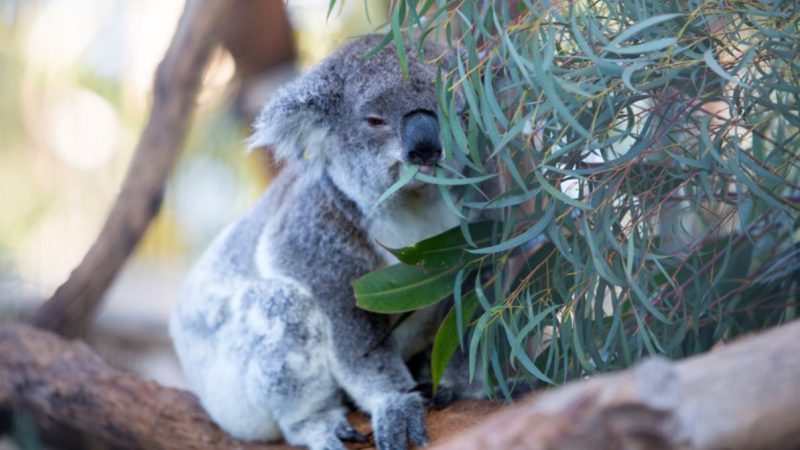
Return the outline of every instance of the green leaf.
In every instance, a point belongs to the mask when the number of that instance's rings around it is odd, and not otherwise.
[[[460,205],[456,205],[455,201],[452,197],[454,193],[450,191],[444,186],[440,185],[438,189],[446,207],[458,218],[463,222],[466,222],[468,219],[462,212]]]
[[[662,38],[640,44],[622,47],[606,47],[605,50],[609,52],[627,55],[651,53],[671,46],[677,44],[677,39],[673,38]]]
[[[642,92],[637,88],[633,85],[632,78],[633,74],[646,66],[644,63],[633,63],[624,69],[621,78],[625,86],[629,89],[634,92]]]
[[[733,82],[743,87],[748,88],[753,88],[747,84],[742,82],[737,78],[727,73],[717,61],[714,57],[713,50],[709,49],[703,53],[703,58],[707,66],[714,72],[721,77],[727,81]]]
[[[432,184],[447,186],[454,186],[473,185],[495,178],[497,174],[490,174],[477,177],[450,178],[435,176],[424,174],[418,171],[415,176],[417,180]]]
[[[493,237],[497,228],[497,221],[483,221],[468,225],[468,229],[475,245],[468,244],[461,227],[455,227],[445,232],[419,242],[411,246],[397,249],[387,249],[399,260],[405,264],[429,267],[447,267],[464,264],[481,256],[466,251],[470,248],[491,243]]]
[[[523,232],[510,239],[504,241],[498,244],[487,247],[467,250],[477,254],[485,254],[496,253],[515,248],[539,236],[545,230],[549,223],[553,220],[555,208],[554,203],[550,203],[546,208],[544,213],[537,222]]]
[[[515,336],[509,335],[510,344],[513,357],[517,359],[526,369],[538,379],[549,384],[556,384],[552,379],[542,372],[530,358],[526,349],[521,344],[529,335],[532,331],[538,328],[542,320],[548,317],[558,308],[555,304],[543,310],[536,315],[534,319],[527,323],[525,327]]]
[[[406,4],[405,2],[400,2],[399,6],[395,9],[391,19],[391,31],[402,75],[404,79],[408,79],[408,59],[405,47],[401,26],[405,18]]]
[[[537,81],[541,86],[544,93],[547,97],[551,106],[558,112],[563,120],[574,130],[583,137],[587,139],[591,139],[591,135],[587,129],[575,118],[554,87],[552,81],[552,76],[544,71],[541,66],[542,62],[538,51],[533,50],[533,70],[537,77]]]
[[[683,16],[685,14],[679,13],[674,13],[670,14],[667,14],[651,17],[641,21],[626,29],[615,38],[609,42],[608,47],[618,47],[623,42],[631,38],[642,31],[652,26]]]
[[[381,313],[397,313],[415,310],[439,302],[452,293],[456,276],[460,266],[456,266],[442,269],[408,265],[401,263],[376,270],[356,279],[353,283],[356,299],[356,304],[360,309]]]
[[[326,16],[326,20],[329,20],[332,12],[337,2],[337,0],[329,0],[329,3]]]
[[[377,207],[392,195],[411,181],[419,170],[419,165],[403,165],[399,179],[377,199],[373,205],[373,208]]]
[[[393,37],[393,33],[387,33],[378,44],[364,55],[364,58],[370,58],[385,48],[392,41]]]
[[[434,392],[438,389],[439,384],[446,368],[454,353],[460,346],[457,330],[458,327],[465,328],[476,311],[479,304],[476,295],[473,291],[463,297],[462,304],[461,324],[458,323],[455,307],[451,309],[442,322],[435,337],[432,350],[431,361],[431,373]]]
[[[534,170],[533,173],[536,179],[544,190],[557,200],[581,210],[587,210],[591,209],[589,206],[577,200],[570,197],[560,190],[550,184],[545,177],[541,174],[539,170]]]

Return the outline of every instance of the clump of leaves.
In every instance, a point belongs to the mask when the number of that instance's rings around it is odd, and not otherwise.
[[[412,311],[452,296],[454,305],[437,335],[432,364],[435,384],[452,354],[461,345],[469,353],[471,374],[481,370],[489,388],[509,392],[509,378],[524,376],[546,383],[560,383],[576,377],[623,368],[650,354],[678,358],[708,350],[717,342],[796,318],[800,277],[800,7],[796,1],[736,1],[647,2],[629,1],[552,2],[541,0],[467,2],[395,0],[384,45],[402,46],[400,34],[416,28],[419,41],[439,35],[452,48],[452,66],[442,65],[436,80],[445,153],[467,167],[461,178],[446,178],[443,171],[426,181],[437,183],[455,214],[462,218],[461,227],[394,253],[402,263],[367,275],[354,284],[359,305],[374,312]],[[493,220],[469,224],[477,216]]]

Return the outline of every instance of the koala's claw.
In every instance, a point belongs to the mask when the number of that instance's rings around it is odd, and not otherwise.
[[[359,442],[367,442],[369,438],[355,429],[346,422],[339,425],[336,430],[336,436],[340,439],[348,441]]]
[[[431,404],[435,410],[442,410],[453,403],[458,400],[458,395],[455,390],[444,386],[440,386],[436,394],[431,400]]]
[[[429,382],[418,383],[414,390],[420,393],[427,402],[429,406],[432,406],[436,411],[444,409],[459,399],[459,397],[456,391],[450,387],[439,385],[437,392],[434,395],[433,384]]]
[[[385,406],[374,415],[373,424],[376,446],[378,450],[408,450],[408,439],[416,446],[426,446],[428,442],[428,436],[424,424],[424,402],[421,396],[416,393],[401,394],[387,401]]]

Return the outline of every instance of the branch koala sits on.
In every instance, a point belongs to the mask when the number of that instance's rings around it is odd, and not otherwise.
[[[380,36],[367,36],[352,41],[277,95],[257,120],[252,146],[272,145],[286,167],[258,202],[242,219],[223,230],[191,271],[169,324],[174,343],[189,384],[211,417],[232,436],[248,440],[274,440],[283,436],[289,443],[317,449],[344,449],[341,440],[364,440],[347,422],[344,395],[371,416],[376,444],[380,450],[406,449],[409,440],[416,445],[425,445],[424,405],[402,356],[419,343],[407,337],[385,339],[390,330],[389,318],[357,309],[351,287],[353,279],[396,260],[377,243],[395,247],[408,245],[457,225],[457,220],[447,209],[434,186],[413,181],[375,208],[376,199],[397,181],[404,165],[417,163],[425,172],[442,159],[434,89],[435,67],[421,63],[409,45],[409,79],[403,80],[395,50],[391,45],[367,60],[361,56],[378,44]],[[426,58],[438,57],[442,50],[427,44]],[[422,335],[406,329],[405,336]]]

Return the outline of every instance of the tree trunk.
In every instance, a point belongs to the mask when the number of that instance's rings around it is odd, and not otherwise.
[[[173,169],[188,128],[203,75],[212,49],[220,40],[220,24],[225,18],[226,10],[235,6],[236,0],[188,0],[170,46],[156,73],[150,118],[142,134],[120,192],[98,237],[80,264],[47,302],[36,311],[31,319],[32,324],[68,337],[78,337],[84,334],[106,290],[147,229],[149,224],[160,208],[166,182]]]

